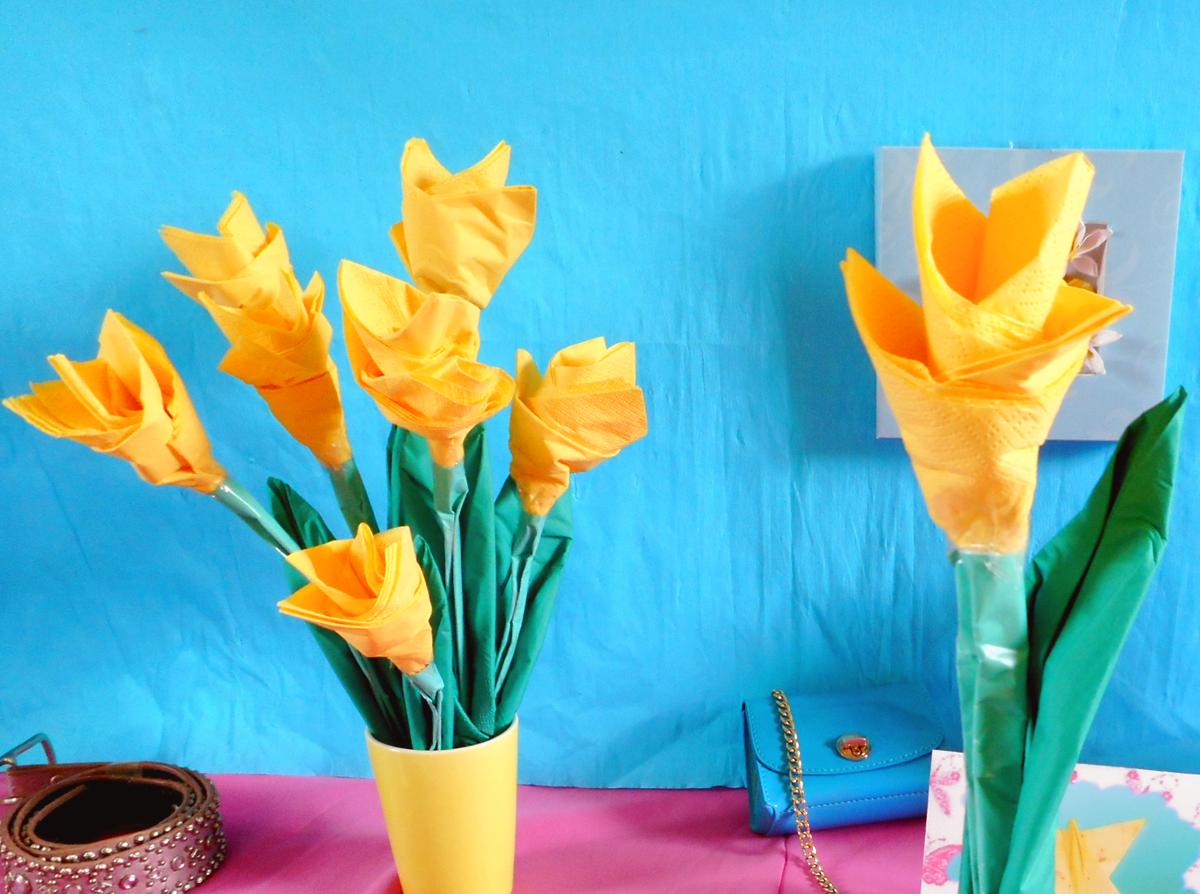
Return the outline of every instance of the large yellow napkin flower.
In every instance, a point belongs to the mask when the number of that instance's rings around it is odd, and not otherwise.
[[[517,396],[512,409],[510,427],[511,473],[525,509],[533,515],[545,515],[567,489],[571,473],[587,471],[646,434],[648,427],[644,395],[636,383],[636,350],[633,343],[626,342],[607,347],[604,338],[596,338],[562,349],[551,360],[543,378],[530,354],[522,349],[517,356]]]
[[[344,332],[351,365],[357,380],[391,423],[427,438],[434,461],[445,468],[462,461],[464,440],[470,429],[495,414],[513,399],[513,379],[503,370],[477,362],[479,308],[452,295],[426,293],[405,282],[353,262],[343,261],[339,269],[339,287],[344,313]]]
[[[161,229],[162,238],[193,275],[184,276],[168,272],[163,274],[173,285],[205,307],[231,344],[219,368],[256,388],[280,423],[328,468],[340,468],[351,458],[335,366],[328,353],[333,330],[323,313],[324,282],[315,272],[307,287],[302,288],[293,271],[282,230],[272,223],[263,229],[244,195],[236,193],[217,225],[218,235],[196,233],[168,226]]]
[[[987,217],[970,202],[948,174],[927,136],[921,147],[914,189],[914,228],[923,304],[916,304],[851,249],[842,266],[851,312],[898,422],[931,516],[958,548],[1007,553],[1025,548],[1036,481],[1038,454],[1068,388],[1083,364],[1091,336],[1128,312],[1129,306],[1062,281],[1094,170],[1083,153],[1066,154],[995,189]]]
[[[433,661],[430,597],[409,528],[399,527],[376,535],[363,523],[353,539],[333,541],[287,555],[287,561],[311,581],[278,605],[280,611],[335,632],[365,656],[387,658],[406,674],[417,674]]]
[[[424,290],[459,296],[484,309],[501,281],[533,237],[536,214],[536,188],[525,185],[506,186],[511,150],[506,142],[499,143],[486,157],[471,167],[452,175],[435,157],[425,139],[412,139],[407,142],[401,163],[403,220],[393,226],[391,233],[396,246],[415,283]]]
[[[1073,818],[1067,829],[1056,832],[1056,857],[1055,894],[1121,894],[1110,878],[1134,843],[1146,823],[1144,818],[1082,831]]]
[[[51,437],[74,439],[96,451],[128,460],[143,479],[155,485],[168,484],[193,488],[211,494],[226,478],[226,472],[212,456],[209,441],[180,377],[160,344],[151,336],[111,309],[106,315],[100,333],[97,359],[77,362],[58,354],[47,359],[61,380],[31,384],[32,394],[5,399],[2,404]]]

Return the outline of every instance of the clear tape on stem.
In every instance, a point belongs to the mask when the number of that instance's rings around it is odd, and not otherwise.
[[[228,477],[212,492],[212,496],[221,504],[232,511],[264,540],[284,556],[290,553],[299,551],[300,547],[248,490],[233,478]]]
[[[1025,743],[1029,719],[1028,688],[1028,612],[1025,581],[1025,553],[1008,554],[959,550],[951,555],[955,576],[958,607],[958,630],[956,650],[967,786],[963,889],[974,894],[997,894],[1007,860],[1022,778]]]

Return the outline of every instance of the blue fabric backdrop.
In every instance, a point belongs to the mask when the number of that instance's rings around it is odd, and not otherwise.
[[[914,144],[926,128],[944,145],[1198,148],[1199,25],[1185,3],[997,4],[975,0],[935,15],[925,3],[341,3],[31,4],[0,3],[0,390],[11,395],[47,373],[46,354],[91,357],[102,311],[112,305],[159,336],[183,373],[223,459],[248,484],[278,473],[335,513],[320,473],[244,386],[214,369],[225,346],[207,317],[157,276],[172,260],[155,233],[162,222],[209,229],[235,187],[285,229],[302,278],[318,268],[331,283],[341,256],[399,273],[386,228],[400,215],[397,163],[404,139],[422,134],[451,166],[467,165],[504,137],[514,144],[514,179],[540,187],[538,235],[484,316],[484,360],[510,366],[518,345],[539,357],[595,334],[638,341],[652,436],[578,482],[577,541],[554,624],[523,710],[522,778],[548,784],[706,786],[740,781],[739,701],[775,686],[845,686],[898,676],[924,679],[954,729],[952,577],[899,443],[873,440],[873,377],[846,310],[837,264],[847,245],[872,250],[872,152],[880,144]],[[148,487],[118,463],[40,436],[6,413],[0,420],[0,741],[46,729],[67,758],[160,757],[215,771],[366,773],[360,723],[303,629],[273,609],[284,590],[278,561],[218,506],[189,492]],[[1183,459],[1172,546],[1102,708],[1086,758],[1200,771],[1200,696],[1196,431],[1190,431]],[[1187,160],[1169,380],[1197,390],[1197,168]],[[1106,446],[1057,444],[1045,449],[1034,539],[1042,542],[1079,507],[1110,452]],[[346,381],[351,433],[370,488],[381,495],[385,424],[365,395]],[[504,418],[492,423],[497,463],[504,463]]]

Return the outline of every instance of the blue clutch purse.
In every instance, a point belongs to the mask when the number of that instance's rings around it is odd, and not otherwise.
[[[926,814],[931,754],[945,738],[929,698],[921,687],[910,684],[896,684],[852,691],[786,695],[782,693],[743,704],[747,783],[752,831],[766,836],[797,833],[787,741],[793,739],[801,782],[798,803],[806,804],[811,829],[877,822]],[[795,728],[791,737],[782,718],[786,715]]]

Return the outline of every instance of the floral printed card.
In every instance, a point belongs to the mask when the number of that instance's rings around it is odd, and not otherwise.
[[[1119,855],[1111,855],[1105,869],[1116,889],[1124,894],[1187,894],[1200,891],[1200,775],[1078,764],[1058,813],[1059,850],[1074,844],[1073,835],[1098,841],[1122,830],[1130,830],[1128,848]],[[933,754],[921,894],[958,894],[965,790],[962,753],[937,751]]]

